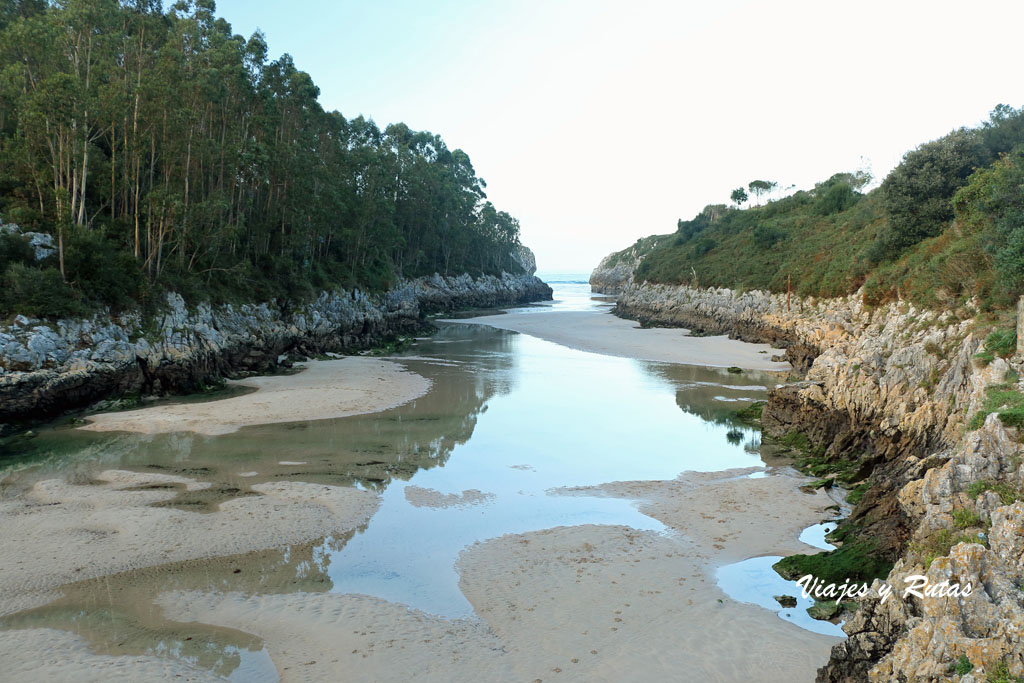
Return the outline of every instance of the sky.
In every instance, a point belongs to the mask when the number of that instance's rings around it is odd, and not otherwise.
[[[321,89],[320,103],[351,118],[363,114],[383,126],[397,121],[442,135],[450,148],[467,151],[494,204],[521,220],[521,241],[535,251],[540,270],[589,271],[605,256],[647,235],[673,232],[678,218],[690,219],[709,203],[727,203],[731,190],[759,178],[805,189],[837,172],[869,168],[880,181],[907,151],[956,127],[978,125],[998,102],[1022,107],[1019,27],[1024,25],[1024,2],[1013,0],[963,2],[891,0],[850,3],[803,0],[750,1],[454,0],[219,0],[217,10],[243,36],[262,29],[273,58],[287,52]]]

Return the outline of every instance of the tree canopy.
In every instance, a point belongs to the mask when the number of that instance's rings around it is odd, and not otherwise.
[[[518,242],[519,222],[491,204],[466,152],[449,149],[439,136],[397,123],[382,130],[371,120],[323,110],[315,82],[286,55],[271,61],[261,33],[243,39],[216,15],[213,0],[178,0],[164,12],[158,0],[7,0],[0,8],[0,217],[25,229],[54,234],[59,252],[41,263],[0,257],[0,278],[9,293],[43,283],[75,302],[129,305],[168,287],[202,298],[302,296],[330,286],[386,287],[400,277],[437,273],[518,271],[511,254]],[[96,272],[117,271],[116,283],[96,281]],[[0,313],[19,303],[0,301]]]
[[[984,310],[1012,310],[1024,289],[1024,111],[999,104],[985,123],[975,129],[959,129],[908,152],[879,188],[864,193],[872,178],[866,171],[836,173],[813,188],[743,210],[738,207],[748,199],[744,187],[733,191],[734,207],[707,208],[691,220],[679,220],[672,238],[656,240],[635,273],[637,280],[786,291],[791,281],[796,293],[814,296],[838,296],[860,291],[868,304],[901,298],[938,308],[954,308],[968,301]],[[764,187],[756,180],[747,188]]]

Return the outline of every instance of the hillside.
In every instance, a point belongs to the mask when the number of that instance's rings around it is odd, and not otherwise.
[[[107,0],[51,2],[24,0],[0,8],[0,217],[0,318],[18,314],[47,317],[85,315],[101,306],[117,310],[160,306],[169,290],[190,301],[310,301],[319,291],[355,287],[381,292],[402,279],[432,275],[518,273],[519,222],[487,201],[484,186],[465,151],[449,149],[439,136],[397,123],[383,128],[362,116],[352,119],[320,107],[318,86],[286,55],[270,61],[262,33],[242,38],[214,13],[213,2],[162,3]]]
[[[878,188],[864,194],[861,189],[870,179],[862,174],[839,173],[807,190],[758,206],[744,207],[746,196],[732,206],[710,205],[689,221],[680,220],[675,233],[657,242],[635,267],[636,281],[785,292],[790,278],[794,294],[827,298],[851,294],[863,288],[864,302],[874,305],[902,297],[932,308],[954,308],[976,296],[983,311],[1009,308],[1024,288],[1024,112],[1000,104],[982,127],[958,130],[909,152]],[[607,258],[608,263],[634,258],[636,244]]]
[[[617,294],[623,285],[631,279],[637,267],[647,255],[673,237],[672,235],[655,235],[638,239],[634,245],[620,252],[616,252],[605,257],[594,271],[590,279],[590,283],[593,291],[610,294]]]

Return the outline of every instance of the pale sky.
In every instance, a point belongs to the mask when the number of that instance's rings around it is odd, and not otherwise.
[[[540,270],[591,270],[603,256],[650,234],[672,232],[678,218],[691,218],[707,203],[726,203],[732,189],[759,177],[805,189],[836,172],[857,170],[865,157],[880,180],[909,149],[963,125],[977,125],[998,102],[1021,107],[1020,27],[1024,25],[1024,2],[980,0],[974,2],[866,0],[856,3],[803,0],[760,2],[737,0],[676,1],[524,0],[493,2],[458,0],[341,0],[335,1],[219,0],[218,12],[246,37],[258,27],[266,33],[272,59],[287,51],[321,88],[321,104],[351,118],[363,113],[383,127],[397,121],[442,135],[450,147],[466,150],[495,205],[521,219],[523,243],[535,250]]]

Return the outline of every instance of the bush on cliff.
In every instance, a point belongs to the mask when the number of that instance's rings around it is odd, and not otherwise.
[[[50,315],[67,316],[84,314],[87,310],[64,282],[59,271],[53,268],[38,269],[17,263],[8,267],[0,279],[0,306],[4,310],[17,310],[27,315],[36,316]]]
[[[791,279],[793,291],[802,296],[830,297],[851,294],[863,286],[866,304],[880,304],[900,297],[934,308],[954,308],[975,295],[986,310],[1007,310],[1024,291],[1024,158],[1024,112],[1000,104],[985,124],[975,129],[961,129],[909,152],[878,189],[863,194],[864,174],[837,174],[807,190],[746,210],[724,207],[710,218],[705,211],[688,221],[679,221],[674,238],[660,241],[636,270],[637,281],[785,292]]]

